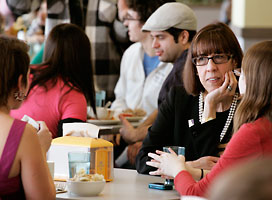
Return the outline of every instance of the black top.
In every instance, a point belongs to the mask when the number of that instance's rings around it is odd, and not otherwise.
[[[158,101],[158,105],[160,105],[167,96],[168,92],[170,91],[171,87],[176,86],[183,85],[182,80],[182,73],[186,60],[188,52],[188,50],[187,48],[175,62],[173,65],[173,68],[167,77],[162,86],[159,94]]]
[[[155,150],[162,150],[164,146],[181,146],[185,147],[185,153],[186,161],[192,161],[204,156],[218,156],[218,153],[222,150],[218,149],[218,145],[220,142],[220,135],[226,122],[228,116],[229,110],[216,114],[216,119],[207,122],[202,124],[199,121],[199,111],[198,107],[199,103],[199,96],[188,95],[182,86],[178,86],[171,89],[165,101],[161,104],[157,118],[153,124],[149,129],[146,138],[144,139],[142,147],[136,158],[136,168],[139,173],[147,173],[155,169],[146,165],[146,161],[151,159],[146,155],[150,152],[155,152]],[[229,141],[232,131],[233,124],[232,121],[221,143],[225,143]],[[194,120],[194,125],[189,128],[188,120],[192,119]]]

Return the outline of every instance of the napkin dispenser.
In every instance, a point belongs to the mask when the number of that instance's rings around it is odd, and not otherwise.
[[[99,174],[103,174],[106,181],[113,181],[113,144],[105,140],[99,138],[81,137],[67,136],[63,136],[65,137],[61,137],[53,139],[51,146],[47,154],[47,160],[55,162],[55,169],[54,180],[61,180],[69,178],[69,171],[68,152],[91,152],[90,167],[90,174],[98,173]]]

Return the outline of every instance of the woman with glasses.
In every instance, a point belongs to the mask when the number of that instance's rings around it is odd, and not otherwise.
[[[148,162],[149,165],[159,168],[157,171],[149,173],[153,175],[161,175],[175,177],[175,188],[181,195],[194,195],[203,196],[212,182],[221,172],[234,165],[251,158],[259,158],[265,156],[272,156],[272,83],[271,79],[272,75],[272,41],[265,41],[252,46],[248,51],[243,59],[241,76],[239,80],[239,88],[242,95],[242,99],[235,114],[234,121],[234,134],[217,163],[207,175],[200,181],[196,182],[196,180],[202,179],[201,170],[193,169],[186,165],[184,156],[178,156],[170,149],[171,154],[165,153],[159,151],[155,152],[160,155],[157,155],[152,153],[148,155],[153,158],[153,162]]]
[[[150,129],[141,149],[137,157],[137,163],[144,165],[149,160],[148,153],[163,149],[163,146],[181,146],[185,147],[185,153],[186,161],[193,167],[207,170],[214,166],[218,159],[219,153],[224,150],[224,144],[228,142],[232,134],[233,122],[233,116],[238,103],[237,80],[232,70],[241,67],[242,51],[238,42],[235,36],[227,25],[220,23],[206,26],[196,34],[191,44],[183,73],[183,79],[185,90],[181,87],[175,87],[170,90],[168,98],[161,104],[157,118]],[[149,166],[145,166],[144,174],[155,169]]]

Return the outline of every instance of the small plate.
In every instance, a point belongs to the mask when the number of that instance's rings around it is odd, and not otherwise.
[[[115,125],[120,123],[120,120],[98,120],[88,119],[87,122],[92,124],[99,125]]]
[[[130,122],[137,122],[143,119],[143,117],[124,117]]]

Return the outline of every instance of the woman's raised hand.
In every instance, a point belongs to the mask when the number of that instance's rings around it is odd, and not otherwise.
[[[208,101],[212,101],[215,104],[217,104],[223,101],[227,98],[229,97],[233,97],[235,93],[237,86],[237,80],[233,72],[234,71],[230,71],[225,73],[225,79],[221,87],[218,88],[208,93],[205,99],[205,104],[207,100]]]
[[[202,120],[203,122],[203,119],[212,119],[216,118],[217,107],[219,103],[223,102],[224,103],[225,103],[229,101],[231,103],[237,87],[237,80],[233,72],[231,71],[225,73],[225,79],[222,85],[218,88],[208,93],[205,98],[204,109],[202,117],[203,117]],[[229,106],[231,105],[230,103]]]

